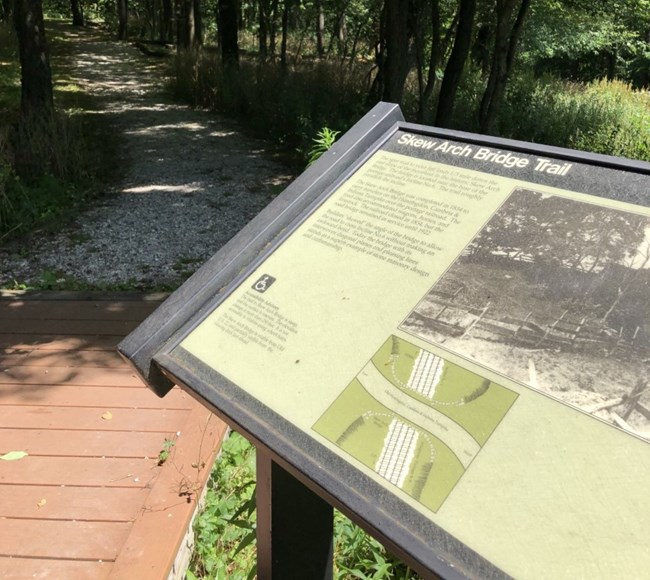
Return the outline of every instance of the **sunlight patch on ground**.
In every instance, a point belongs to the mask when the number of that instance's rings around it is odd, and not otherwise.
[[[208,127],[202,124],[193,122],[180,122],[180,123],[156,125],[133,131],[126,132],[127,134],[136,135],[148,135],[167,130],[185,130],[195,132],[204,130]]]
[[[185,184],[183,185],[152,185],[133,187],[122,190],[125,193],[142,193],[165,192],[192,193],[201,189],[201,187],[193,184]]]
[[[232,131],[214,131],[209,134],[210,137],[225,137],[236,136],[237,134],[236,132]]]

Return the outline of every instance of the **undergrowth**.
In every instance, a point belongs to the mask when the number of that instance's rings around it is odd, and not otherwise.
[[[60,50],[61,42],[54,33],[49,42],[56,47],[57,56],[52,61],[56,113],[46,121],[41,118],[23,119],[20,114],[20,70],[15,33],[7,23],[0,23],[0,245],[42,227],[58,227],[71,218],[75,211],[84,206],[97,192],[102,179],[107,178],[109,169],[115,167],[109,160],[115,158],[117,145],[103,121],[86,114],[95,104],[65,72],[73,55]]]
[[[369,109],[368,92],[373,73],[367,62],[359,62],[353,66],[332,62],[307,61],[283,69],[278,63],[260,63],[245,59],[237,70],[227,75],[220,65],[216,51],[205,49],[183,53],[176,58],[172,86],[176,95],[193,104],[234,115],[250,128],[299,154],[299,160],[305,163],[312,140],[323,126],[345,131]],[[551,76],[536,77],[531,73],[521,73],[510,80],[497,125],[499,136],[563,147],[650,161],[650,94],[646,91],[639,91],[620,81],[601,80],[586,84],[561,80]],[[477,69],[469,64],[456,98],[452,120],[452,128],[478,132],[478,110],[485,87],[485,80]],[[412,121],[416,107],[416,84],[411,77],[407,82],[403,113]],[[431,122],[433,108],[425,113],[425,122]]]
[[[650,93],[633,89],[622,81],[603,79],[586,84],[562,80],[547,76],[537,79],[526,75],[512,81],[501,120],[501,132],[503,136],[535,142],[568,147],[598,153],[650,161]]]
[[[208,486],[204,507],[195,522],[195,547],[187,577],[190,580],[202,579],[211,580],[243,580],[255,577],[256,570],[255,529],[255,449],[240,435],[233,432],[223,445],[220,458],[215,465]],[[334,525],[334,579],[341,580],[354,578],[380,580],[385,579],[415,580],[419,577],[408,567],[387,553],[381,545],[339,512],[335,510]]]
[[[367,111],[366,96],[368,91],[369,69],[360,66],[352,69],[333,62],[309,62],[284,68],[278,63],[260,64],[251,60],[243,59],[237,71],[224,70],[220,65],[218,55],[209,49],[181,53],[176,57],[172,87],[174,95],[192,104],[233,115],[249,130],[275,143],[294,155],[297,164],[304,167],[314,138],[322,127],[331,127],[344,132]]]

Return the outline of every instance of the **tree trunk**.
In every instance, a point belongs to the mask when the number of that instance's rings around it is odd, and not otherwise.
[[[278,6],[279,0],[272,0],[271,9],[270,19],[269,36],[269,56],[274,60],[276,55],[277,31],[277,16]]]
[[[482,133],[491,133],[498,116],[499,110],[504,97],[507,80],[513,64],[516,48],[526,15],[530,4],[530,0],[521,0],[517,18],[510,29],[511,16],[518,0],[496,0],[496,14],[497,22],[494,49],[490,74],[486,90],[482,99],[479,114],[479,128]]]
[[[221,56],[223,64],[228,68],[232,67],[237,68],[239,61],[238,30],[238,0],[218,0],[217,11],[218,27],[220,32],[221,46]]]
[[[196,45],[201,45],[203,42],[203,24],[202,15],[201,0],[193,0],[194,8],[194,36]]]
[[[84,22],[83,11],[82,7],[81,0],[71,0],[72,22],[73,26],[84,26]]]
[[[173,7],[172,0],[161,0],[162,5],[159,28],[160,32],[160,40],[164,42],[172,42],[173,31],[172,29],[173,25],[172,23]]]
[[[270,5],[268,0],[259,0],[258,23],[258,48],[260,60],[265,61],[268,56],[268,45],[269,23],[269,17]]]
[[[433,92],[437,76],[437,72],[442,59],[443,49],[441,35],[441,20],[438,0],[432,0],[431,11],[431,30],[432,38],[430,54],[429,66],[426,85],[423,94],[423,108],[425,108]]]
[[[281,47],[280,62],[282,69],[286,68],[287,62],[287,51],[288,31],[288,27],[290,7],[290,0],[285,0],[284,3],[282,18],[281,43]]]
[[[24,119],[49,118],[53,111],[53,94],[51,72],[49,61],[49,54],[45,34],[41,0],[16,0],[14,4],[14,23],[18,40],[21,70],[21,110]]]
[[[455,97],[469,53],[471,44],[473,23],[476,10],[476,0],[461,0],[459,8],[458,23],[452,51],[446,66],[441,86],[435,121],[435,126],[446,127],[450,125]]]
[[[179,22],[178,43],[179,47],[186,49],[190,49],[194,47],[196,43],[195,14],[194,10],[195,6],[195,0],[181,0],[180,7]]]
[[[385,36],[386,44],[386,57],[384,63],[383,93],[381,97],[384,101],[401,104],[406,79],[409,69],[409,36],[410,0],[386,0]]]
[[[323,39],[325,24],[325,16],[322,4],[322,0],[316,0],[316,37],[317,53],[319,58],[322,59],[324,55],[324,48]]]
[[[118,40],[126,40],[128,35],[128,0],[117,0],[118,24]]]
[[[2,13],[0,15],[0,21],[9,22],[12,16],[13,12],[13,0],[2,0],[0,7],[2,9]]]

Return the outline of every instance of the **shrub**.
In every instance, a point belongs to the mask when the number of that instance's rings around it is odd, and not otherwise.
[[[530,75],[522,75],[511,81],[506,101],[500,119],[500,134],[505,137],[643,160],[650,160],[650,96],[647,92],[635,90],[630,86],[620,81],[601,80],[586,84],[560,80],[554,77],[547,76],[537,79]]]
[[[277,63],[258,63],[243,59],[237,71],[224,70],[215,51],[205,48],[199,51],[182,53],[177,57],[172,85],[175,94],[196,106],[200,106],[234,115],[253,132],[268,138],[291,152],[298,152],[301,164],[305,161],[317,132],[324,126],[344,131],[366,112],[367,70],[361,66],[352,69],[334,62],[307,62],[297,66],[290,66],[284,69]]]

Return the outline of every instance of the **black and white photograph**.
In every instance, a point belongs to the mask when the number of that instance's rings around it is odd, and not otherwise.
[[[403,322],[402,330],[451,351],[650,441],[650,216],[519,188],[511,195]]]

